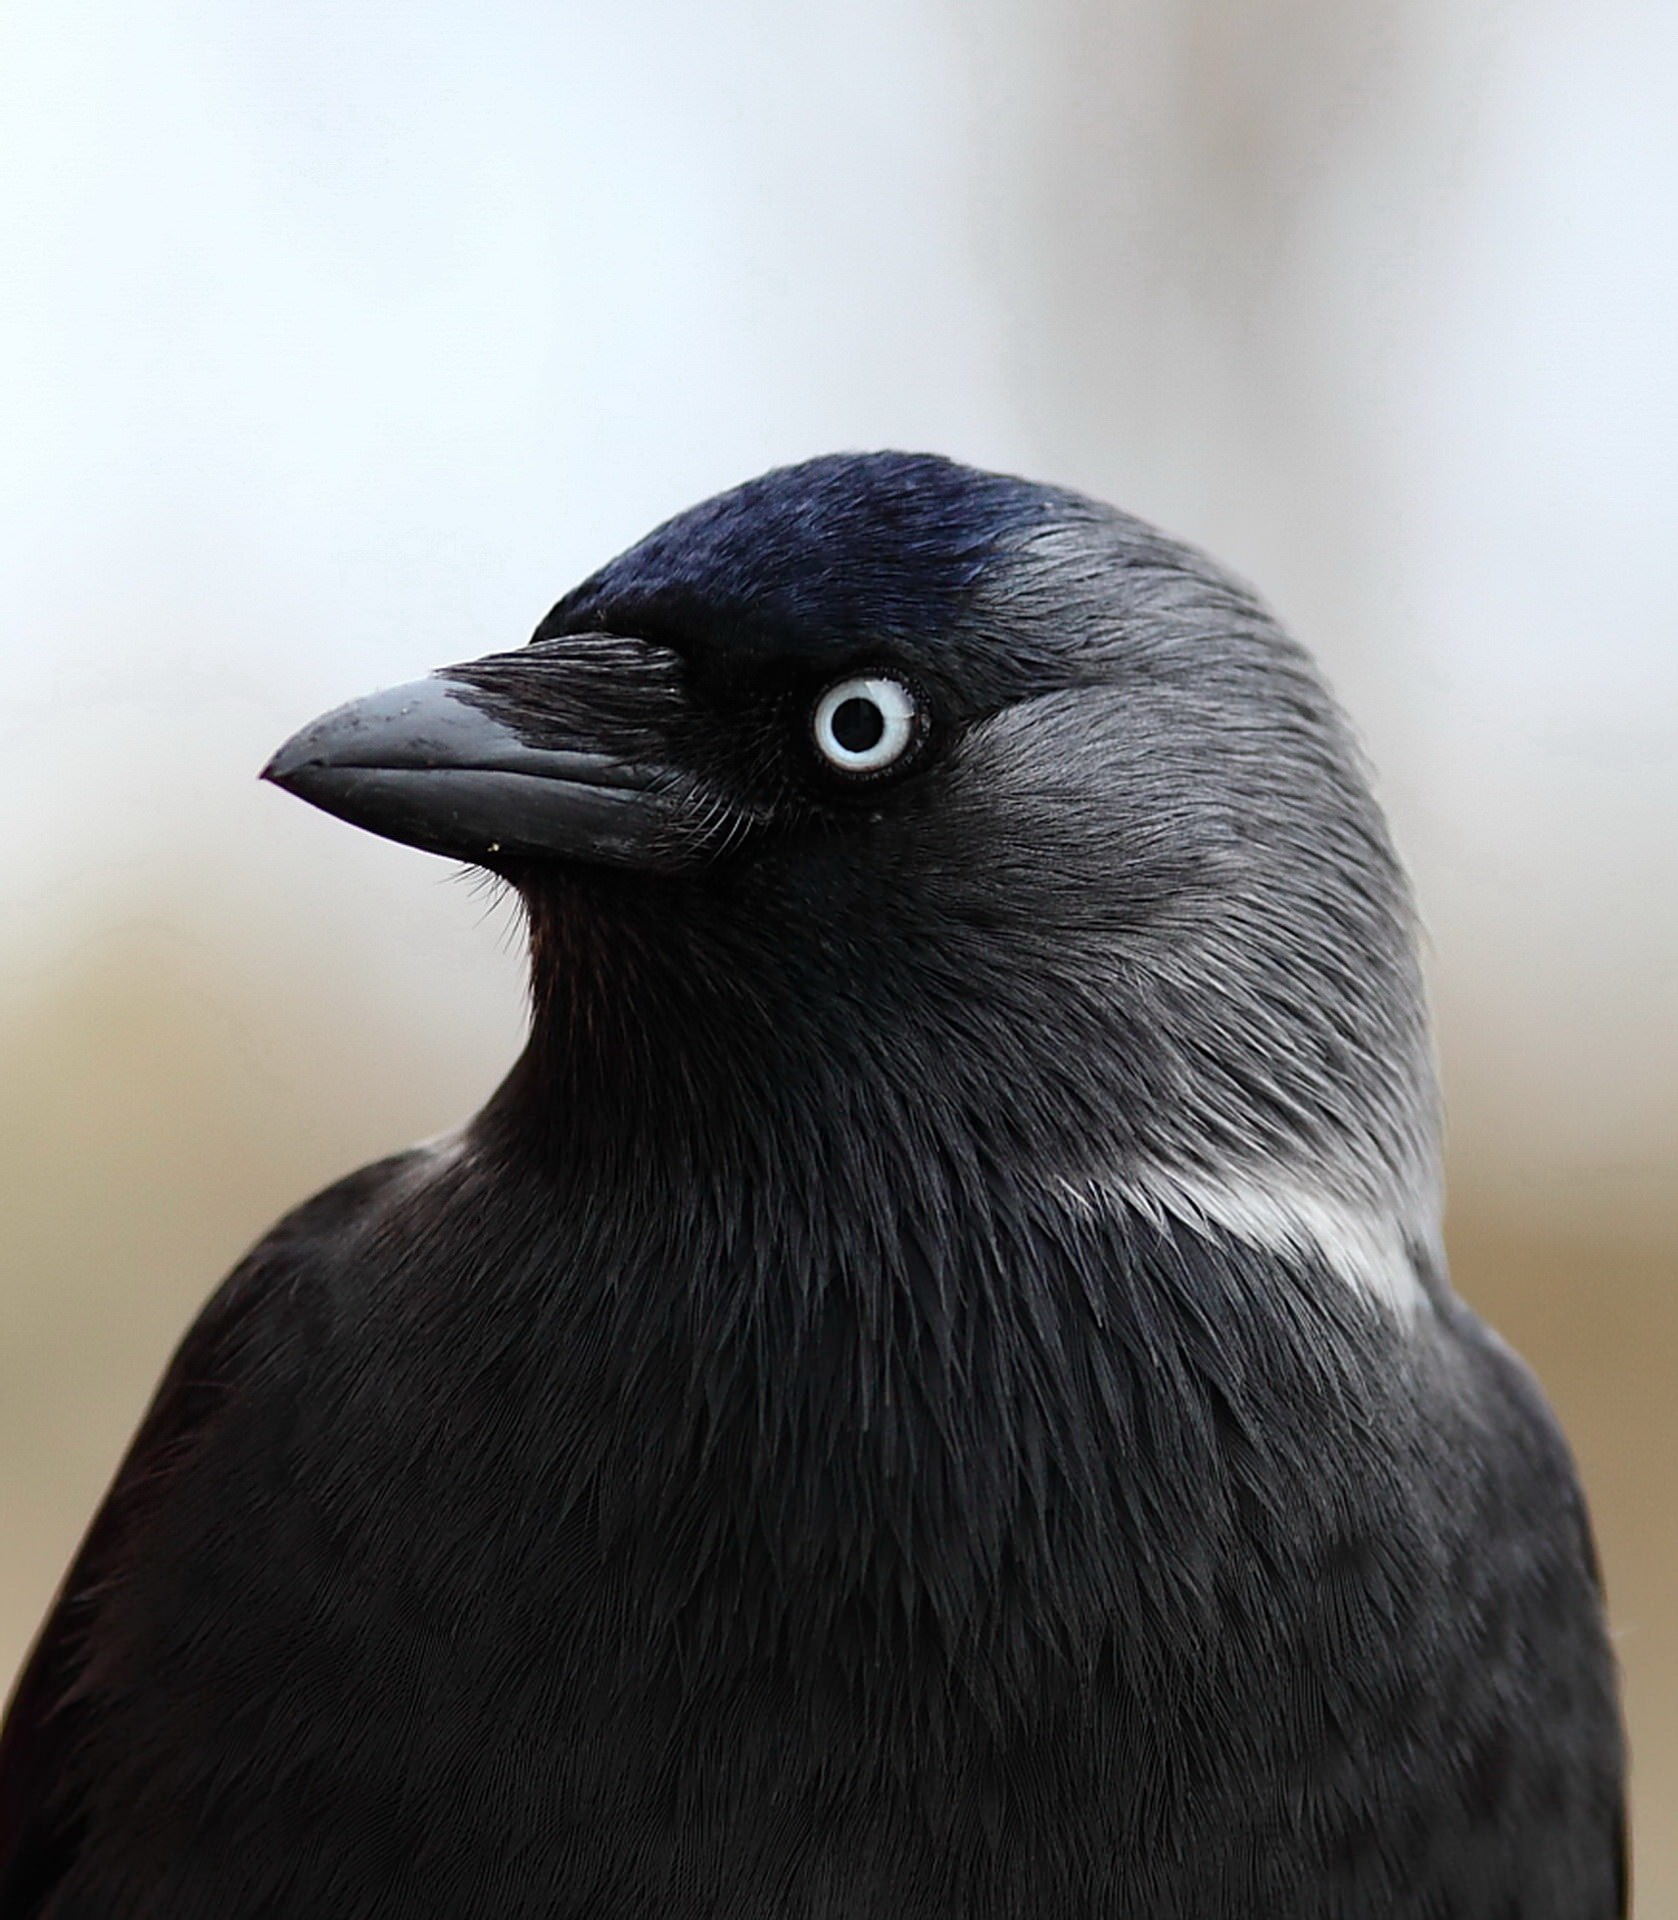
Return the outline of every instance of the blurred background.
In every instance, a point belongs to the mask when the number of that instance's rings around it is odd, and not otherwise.
[[[561,589],[670,511],[770,464],[837,447],[916,446],[1082,486],[1203,543],[1255,580],[1326,663],[1369,740],[1426,912],[1452,1126],[1452,1244],[1459,1284],[1535,1363],[1573,1434],[1599,1520],[1636,1746],[1640,1912],[1678,1913],[1678,886],[1678,606],[1671,577],[1678,470],[1677,10],[1635,0],[1271,0],[854,0],[838,8],[692,0],[450,0],[12,0],[0,15],[0,822],[0,1677],[16,1663],[174,1340],[203,1294],[276,1213],[344,1168],[451,1124],[484,1097],[519,1044],[523,971],[511,918],[440,863],[350,831],[254,782],[265,755],[300,721],[354,693],[522,639]]]

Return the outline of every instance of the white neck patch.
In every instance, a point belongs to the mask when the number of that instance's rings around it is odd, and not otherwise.
[[[1172,1219],[1194,1230],[1216,1229],[1266,1252],[1316,1259],[1355,1290],[1406,1323],[1415,1321],[1427,1306],[1427,1296],[1402,1221],[1368,1203],[1358,1204],[1297,1183],[1282,1168],[1264,1181],[1241,1169],[1221,1179],[1164,1167],[1144,1167],[1121,1181],[1061,1181],[1064,1191],[1081,1209],[1104,1211],[1119,1203],[1164,1227]]]

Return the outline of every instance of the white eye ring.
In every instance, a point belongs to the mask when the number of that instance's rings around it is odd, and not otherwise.
[[[870,774],[894,764],[915,740],[921,717],[919,704],[907,688],[895,679],[877,676],[858,676],[836,683],[821,696],[812,714],[812,734],[817,751],[832,767],[850,774]]]

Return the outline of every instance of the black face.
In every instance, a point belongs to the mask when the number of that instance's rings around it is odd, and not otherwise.
[[[305,728],[276,755],[265,776],[321,807],[386,836],[508,871],[539,862],[594,863],[656,871],[692,868],[761,840],[881,805],[888,790],[926,774],[975,719],[1067,679],[1066,655],[1052,646],[1003,645],[975,625],[974,608],[1005,547],[1050,522],[1057,495],[928,457],[884,455],[820,460],[759,479],[675,518],[559,601],[527,648],[443,670],[430,680],[354,703]]]

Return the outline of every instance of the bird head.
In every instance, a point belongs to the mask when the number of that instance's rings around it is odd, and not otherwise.
[[[691,1109],[696,1128],[788,1124],[797,1100],[837,1102],[888,1137],[1021,1168],[1076,1206],[1121,1198],[1295,1241],[1326,1236],[1381,1265],[1359,1222],[1395,1222],[1411,1241],[1429,1237],[1436,1205],[1434,1092],[1407,890],[1349,730],[1310,662],[1246,588],[1194,550],[1080,495],[917,455],[824,457],[764,475],[673,518],[558,601],[528,644],[344,706],[294,735],[265,770],[276,784],[370,831],[488,868],[516,886],[530,915],[540,1057],[578,1099]]]

